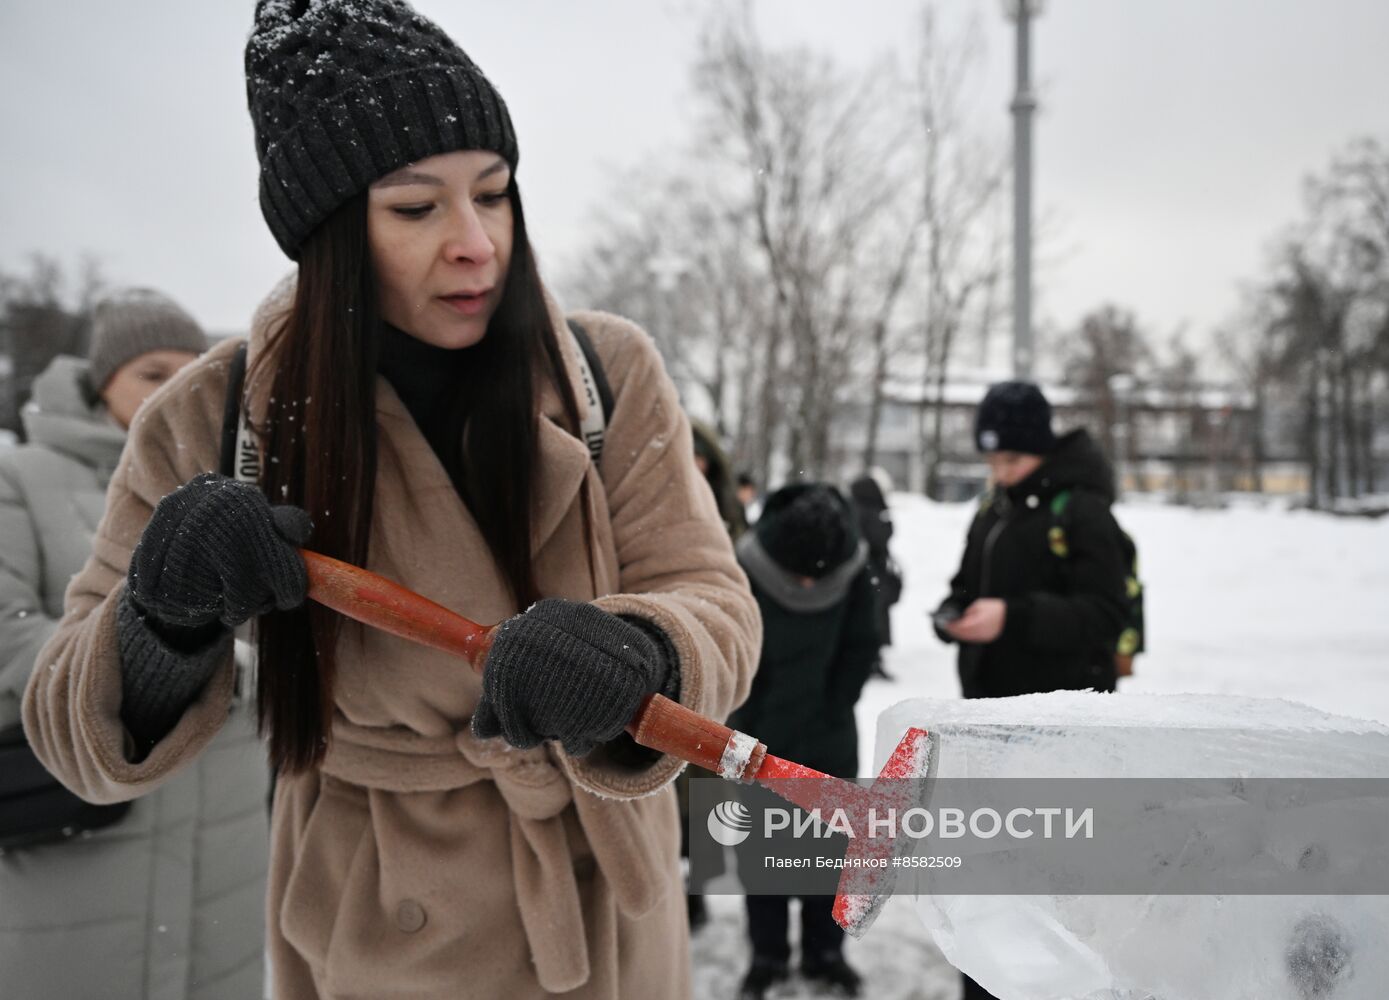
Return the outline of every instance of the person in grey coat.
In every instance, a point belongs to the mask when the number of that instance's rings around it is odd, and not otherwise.
[[[263,991],[264,893],[268,831],[264,812],[269,776],[248,710],[234,709],[237,716],[198,763],[141,800],[113,825],[67,839],[0,853],[0,996],[40,1000],[208,1000],[261,997]],[[111,295],[96,306],[88,359],[58,356],[36,380],[31,401],[22,412],[28,443],[0,453],[0,729],[19,723],[21,698],[39,651],[57,626],[68,581],[86,562],[104,506],[105,492],[137,409],[171,375],[206,349],[206,337],[191,316],[160,293],[134,288]]]

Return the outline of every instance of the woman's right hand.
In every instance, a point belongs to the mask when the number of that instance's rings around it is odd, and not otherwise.
[[[962,617],[963,609],[948,598],[930,615],[934,632],[943,643],[954,643],[956,639],[951,630],[951,625]]]
[[[308,580],[304,563],[296,550],[308,540],[313,526],[306,511],[291,505],[272,506],[257,486],[206,472],[159,500],[133,554],[128,575],[128,593],[141,612],[168,626],[199,627],[218,622],[231,629],[270,609],[288,610],[300,606],[307,598]]]

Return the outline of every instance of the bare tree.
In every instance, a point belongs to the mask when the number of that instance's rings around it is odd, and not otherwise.
[[[1309,469],[1309,505],[1322,508],[1342,494],[1337,383],[1342,368],[1337,356],[1344,350],[1345,324],[1350,299],[1345,290],[1337,287],[1327,273],[1309,260],[1304,246],[1290,243],[1283,251],[1282,273],[1268,291],[1273,302],[1272,319],[1265,333],[1269,339],[1275,378],[1299,384],[1303,405],[1303,453]]]
[[[994,316],[994,295],[1001,272],[1003,235],[997,214],[1007,163],[996,145],[976,138],[966,127],[964,93],[977,66],[980,51],[977,21],[961,42],[950,45],[941,38],[936,8],[928,4],[921,9],[916,55],[914,115],[922,167],[921,217],[924,221],[926,246],[922,278],[926,293],[926,311],[921,323],[923,397],[930,405],[919,410],[918,439],[925,472],[924,491],[939,499],[944,414],[950,363],[959,338],[974,308],[980,336],[984,336]]]
[[[775,468],[820,478],[830,472],[831,430],[850,398],[868,400],[869,425],[863,460],[872,465],[887,379],[922,364],[925,350],[946,361],[957,333],[989,313],[999,257],[979,250],[999,243],[986,217],[1003,177],[1003,159],[967,137],[961,94],[973,54],[954,52],[926,15],[916,88],[900,81],[890,60],[851,72],[823,53],[764,46],[745,5],[713,15],[703,34],[693,83],[700,124],[688,147],[620,182],[622,193],[594,218],[595,239],[564,286],[582,289],[582,299],[632,317],[650,330],[682,390],[708,404],[739,465],[768,483]],[[905,307],[927,286],[934,292],[928,318]]]
[[[1115,392],[1115,376],[1131,376],[1134,385],[1140,385],[1151,376],[1154,356],[1148,339],[1132,313],[1108,303],[1086,315],[1076,331],[1064,338],[1060,356],[1064,383],[1078,389],[1091,404],[1097,418],[1100,439],[1108,454],[1117,455],[1115,429],[1118,423],[1120,401]]]
[[[1264,285],[1266,353],[1274,380],[1295,389],[1302,402],[1302,452],[1309,471],[1309,504],[1319,507],[1377,489],[1375,443],[1376,399],[1383,396],[1389,376],[1389,148],[1370,138],[1354,140],[1334,156],[1327,171],[1306,181],[1304,216],[1280,242],[1270,264],[1274,275]]]
[[[1274,391],[1273,378],[1275,362],[1270,346],[1262,334],[1269,324],[1265,300],[1252,295],[1236,325],[1223,328],[1216,332],[1215,343],[1219,355],[1234,373],[1236,385],[1248,391],[1252,402],[1248,420],[1241,426],[1244,436],[1241,446],[1252,492],[1262,493],[1264,489],[1264,467],[1267,456],[1266,426],[1270,411],[1270,394]]]
[[[893,205],[892,167],[901,149],[895,137],[902,127],[890,117],[890,76],[880,67],[851,77],[825,56],[804,50],[769,50],[760,43],[746,5],[739,14],[714,20],[702,40],[695,84],[703,104],[706,144],[725,158],[736,199],[747,208],[757,257],[754,265],[767,283],[766,329],[758,352],[759,370],[750,459],[764,479],[769,475],[778,435],[784,428],[786,454],[793,473],[823,476],[829,459],[830,428],[849,377],[854,354],[875,313],[864,297],[876,233]]]
[[[924,217],[919,215],[908,227],[899,247],[891,256],[892,261],[887,274],[886,286],[871,324],[871,350],[872,364],[869,380],[869,399],[866,434],[861,461],[866,470],[877,463],[878,434],[886,393],[886,388],[892,359],[901,354],[901,342],[891,337],[893,318],[902,293],[907,285],[923,229]]]
[[[1326,175],[1309,179],[1307,197],[1319,259],[1346,298],[1343,332],[1332,362],[1336,367],[1333,378],[1334,411],[1339,419],[1332,439],[1332,459],[1344,468],[1341,480],[1351,498],[1376,489],[1373,447],[1375,394],[1389,376],[1389,147],[1372,137],[1356,138],[1334,156]]]
[[[27,274],[0,274],[0,355],[7,355],[11,363],[0,390],[0,426],[23,435],[19,412],[31,391],[34,378],[59,354],[85,354],[91,309],[105,284],[97,260],[86,255],[79,260],[74,279],[58,259],[37,253],[30,256]]]
[[[696,181],[691,172],[654,165],[637,176],[622,177],[616,184],[624,195],[606,201],[622,208],[601,213],[592,221],[597,237],[562,286],[579,291],[581,300],[633,319],[652,334],[676,383],[686,392],[701,392],[722,435],[742,427],[743,385],[753,368],[747,356],[762,334],[764,311],[758,277],[747,268],[749,230],[718,189]]]
[[[1162,393],[1165,411],[1170,408],[1180,421],[1170,458],[1173,472],[1173,499],[1178,503],[1187,503],[1192,490],[1192,468],[1204,454],[1213,476],[1219,460],[1211,420],[1201,401],[1200,360],[1179,331],[1171,337],[1165,346],[1164,357],[1160,360],[1148,356],[1152,366],[1151,381]],[[1102,414],[1108,413],[1114,402],[1111,391],[1100,408]],[[1131,464],[1134,457],[1131,451],[1122,457]],[[1208,482],[1208,492],[1214,493],[1216,489],[1214,482]],[[1102,425],[1108,427],[1108,417],[1102,416]],[[1112,440],[1112,434],[1106,431],[1106,440]],[[1131,442],[1135,435],[1130,433],[1126,437]],[[1134,419],[1131,413],[1129,420],[1131,425]]]

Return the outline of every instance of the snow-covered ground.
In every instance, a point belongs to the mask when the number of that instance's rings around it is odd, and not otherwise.
[[[1120,692],[1213,692],[1289,698],[1329,712],[1389,723],[1389,518],[1374,521],[1254,507],[1206,511],[1136,501],[1121,505],[1115,513],[1138,543],[1144,584],[1148,652],[1138,659],[1135,676],[1121,681]],[[891,548],[905,571],[906,589],[893,614],[895,645],[887,651],[887,668],[895,680],[871,682],[858,706],[861,771],[871,770],[877,716],[906,697],[958,697],[953,648],[938,642],[926,615],[939,601],[958,563],[972,504],[937,504],[902,493],[892,498],[896,531]],[[955,1000],[959,979],[934,947],[907,900],[893,898],[863,941],[850,942],[845,954],[866,978],[865,996],[883,1000]],[[694,937],[694,996],[700,1000],[733,998],[748,961],[741,897],[710,896],[711,922]],[[799,983],[773,995],[784,998],[817,996]]]

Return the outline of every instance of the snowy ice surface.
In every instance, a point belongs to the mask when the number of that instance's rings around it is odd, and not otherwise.
[[[1149,652],[1139,658],[1135,677],[1121,680],[1120,693],[1217,693],[1288,699],[1338,715],[1389,722],[1389,519],[1369,521],[1257,508],[1203,511],[1140,502],[1120,505],[1116,515],[1138,541],[1145,585]],[[939,504],[895,493],[893,552],[905,570],[905,592],[893,615],[895,645],[886,651],[886,667],[895,680],[871,682],[858,706],[862,774],[871,776],[878,716],[906,698],[957,699],[954,649],[937,641],[927,619],[957,567],[972,504]],[[893,898],[862,941],[848,941],[845,954],[865,976],[865,996],[887,1000],[956,1000],[960,977],[943,956],[940,945],[979,948],[990,963],[1002,945],[980,932],[933,940],[909,899]],[[1161,927],[1186,918],[1178,951],[1168,938],[1135,938],[1128,943],[1132,962],[1146,961],[1156,973],[1196,960],[1233,966],[1259,945],[1253,926],[1265,897],[1229,897],[1203,914],[1181,907],[1186,897],[1151,897],[1144,925]],[[693,938],[694,996],[700,1000],[732,998],[749,959],[741,897],[709,896],[711,922]],[[1023,916],[1005,938],[1045,960],[1049,928],[1032,926]],[[1255,984],[1211,981],[1208,997],[1278,997]],[[1273,935],[1291,945],[1325,939],[1315,919]],[[1380,992],[1367,956],[1351,958],[1354,985]],[[1365,897],[1379,912],[1341,923],[1354,938],[1376,919],[1384,923],[1384,899]],[[820,996],[797,980],[771,995],[782,999]],[[1143,1000],[1145,994],[1104,991],[1088,1000]],[[1011,963],[1024,963],[1028,953],[1019,947],[1003,957]],[[1366,995],[1352,991],[1322,993],[1322,1000]],[[1123,916],[1102,918],[1122,929]],[[1158,994],[1154,1000],[1178,1000],[1179,994]],[[1004,898],[974,897],[977,904]]]
[[[925,727],[936,735],[939,778],[1344,778],[1389,776],[1389,727],[1373,721],[1337,716],[1287,700],[1218,694],[1136,694],[1122,696],[1068,691],[1001,699],[905,699],[878,716],[876,762],[884,762],[909,727]]]
[[[1082,997],[1104,990],[1137,990],[1168,1000],[1258,997],[1265,1000],[1378,997],[1389,980],[1389,896],[956,895],[924,894],[915,898],[921,918],[947,959],[1003,1000]],[[1216,778],[1373,777],[1389,776],[1389,726],[1338,717],[1287,701],[1228,695],[1108,695],[1068,692],[969,702],[922,698],[903,701],[879,717],[878,759],[885,759],[908,726],[928,726],[937,736],[939,778],[1148,777]],[[1279,846],[1273,835],[1232,846],[1221,865],[1266,865]],[[1134,816],[1133,837],[1142,837],[1145,816]],[[1368,848],[1362,837],[1350,849]]]

